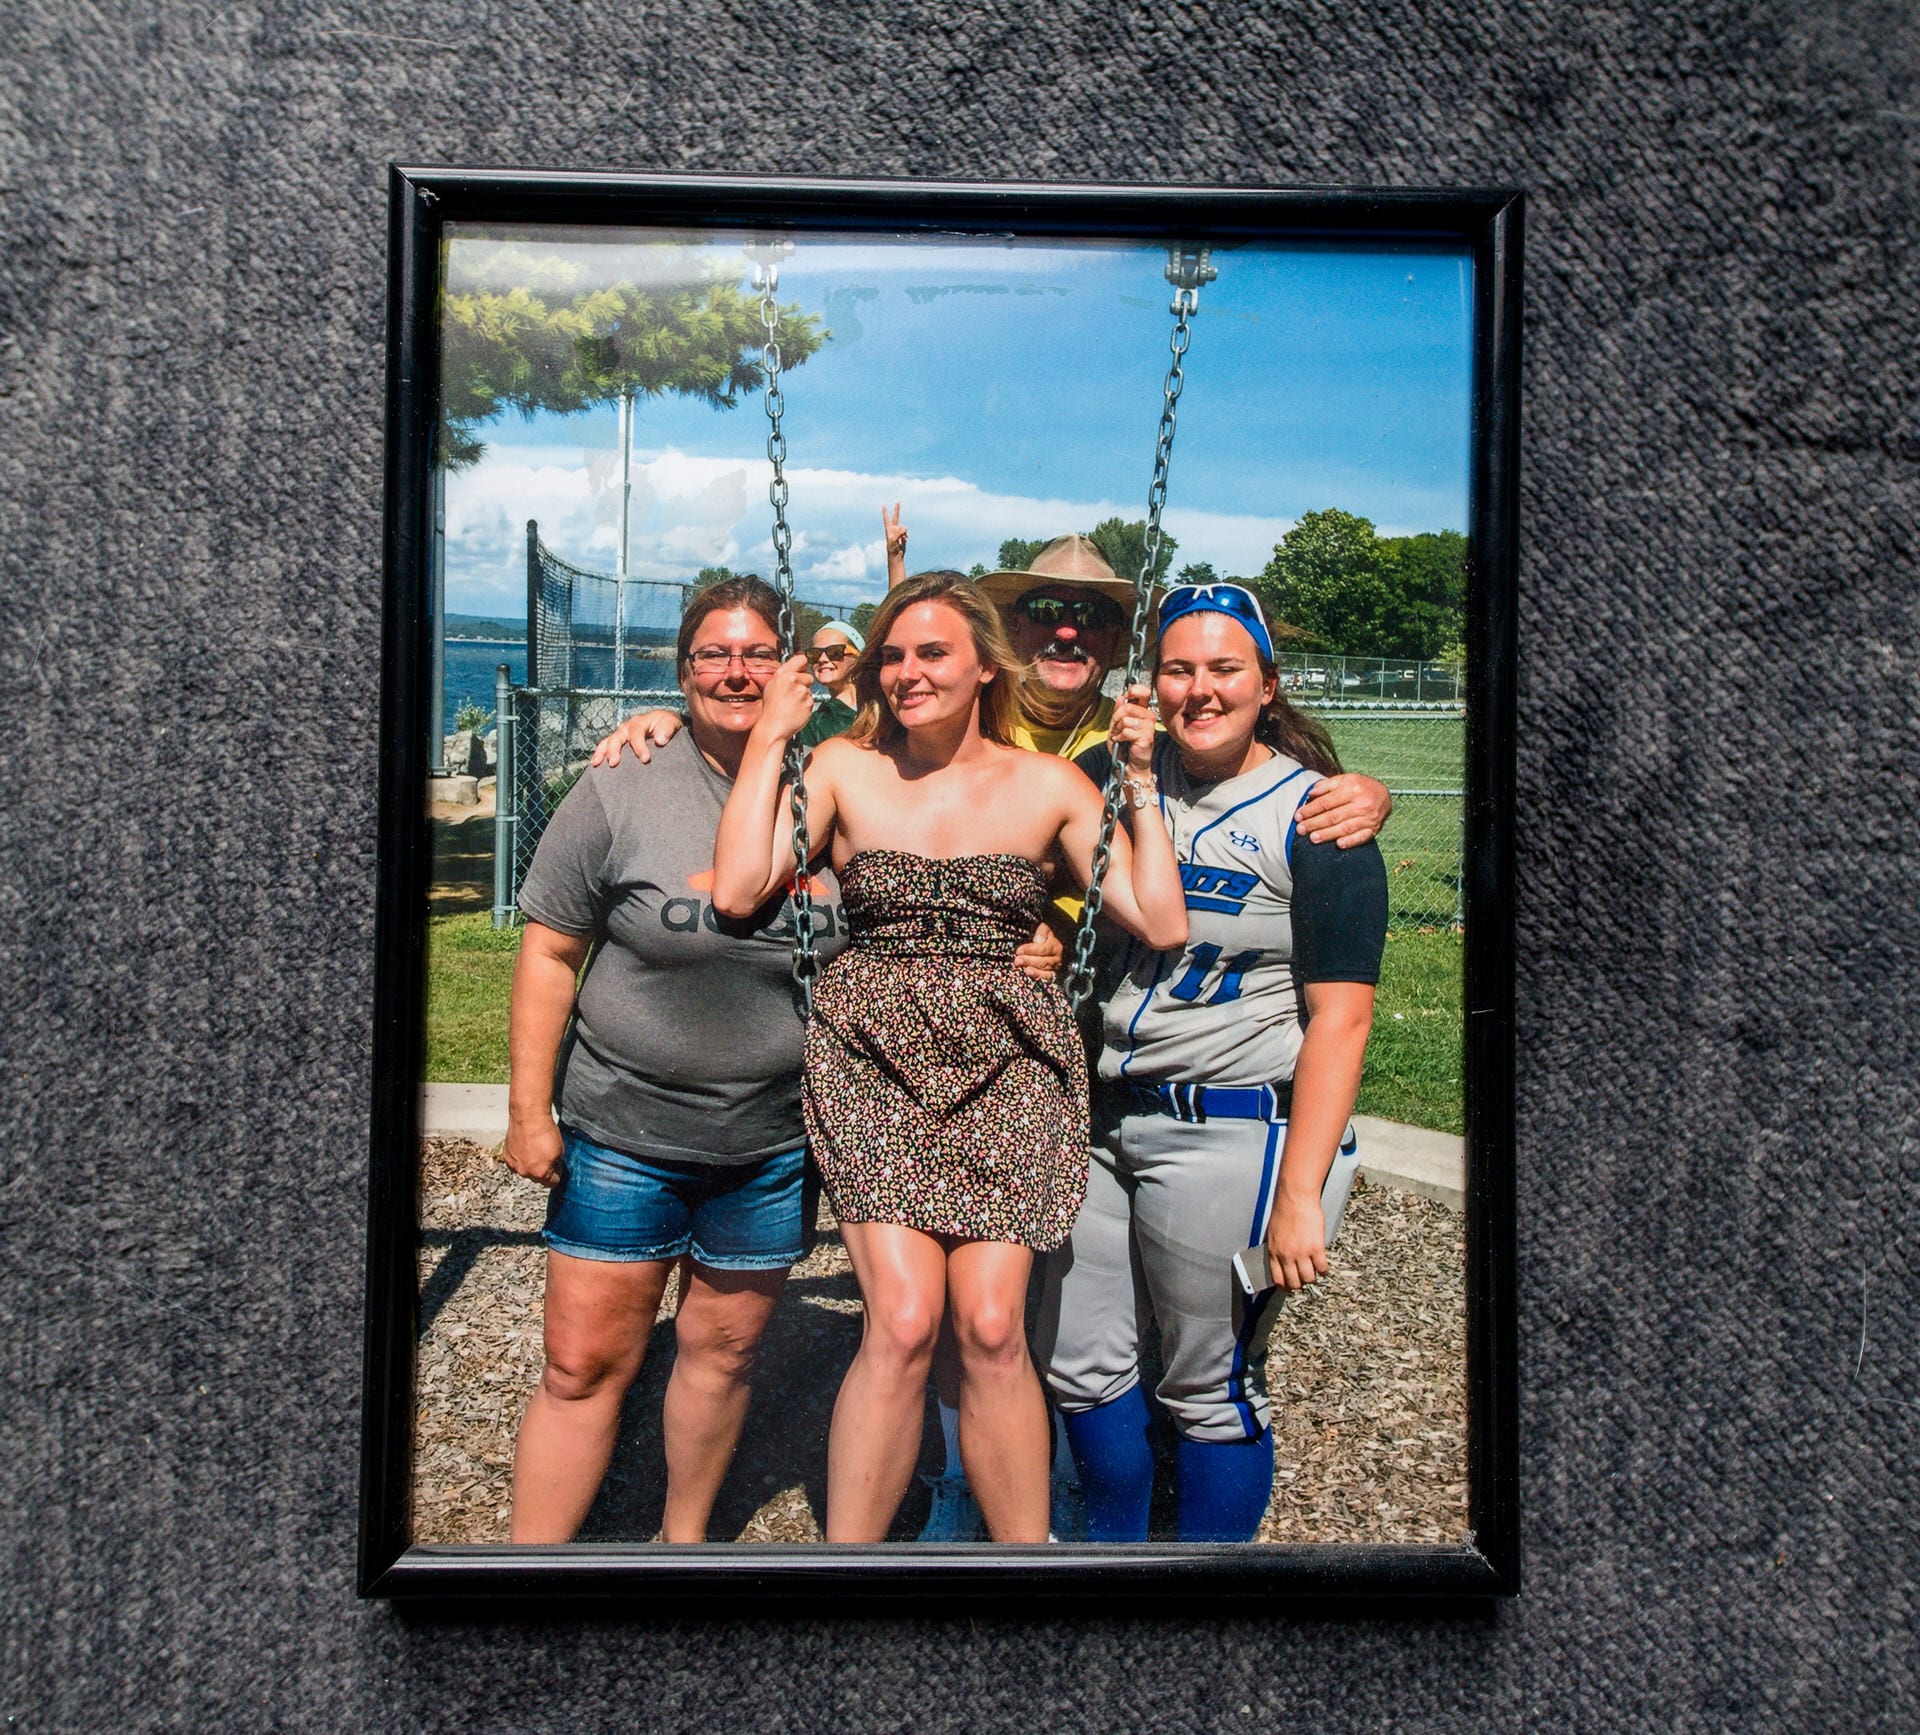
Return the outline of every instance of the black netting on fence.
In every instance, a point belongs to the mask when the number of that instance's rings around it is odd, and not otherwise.
[[[685,603],[694,586],[673,581],[626,579],[581,568],[558,557],[540,541],[536,523],[528,524],[529,685],[545,691],[580,689],[603,691],[650,690],[662,683],[672,687],[673,644]]]

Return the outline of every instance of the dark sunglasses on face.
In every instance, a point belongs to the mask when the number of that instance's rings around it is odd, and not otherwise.
[[[1029,595],[1021,598],[1015,606],[1016,612],[1042,628],[1054,628],[1069,620],[1078,631],[1118,626],[1123,618],[1118,606],[1105,597],[1094,596],[1068,600],[1041,595]]]
[[[853,654],[850,645],[831,645],[815,648],[808,653],[813,663],[825,662],[836,666]]]

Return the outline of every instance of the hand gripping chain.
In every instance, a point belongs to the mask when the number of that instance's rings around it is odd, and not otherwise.
[[[770,430],[766,447],[773,471],[768,495],[774,512],[772,537],[779,597],[778,635],[782,662],[794,655],[796,638],[791,561],[792,534],[785,517],[790,493],[783,469],[788,449],[781,425],[785,404],[780,385],[781,356],[777,338],[779,315],[776,299],[779,259],[792,251],[792,242],[774,242],[748,246],[747,253],[755,260],[751,285],[760,295],[760,318],[766,334],[761,354],[765,383],[764,404]],[[792,841],[797,867],[791,890],[795,939],[790,972],[798,989],[804,1016],[811,1018],[814,984],[819,972],[808,869],[810,857],[804,772],[809,752],[795,736],[786,747],[786,770],[791,784]]]
[[[1170,247],[1165,277],[1176,288],[1170,307],[1175,323],[1170,338],[1171,361],[1165,382],[1152,477],[1143,565],[1137,577],[1131,635],[1122,691],[1129,691],[1137,683],[1144,660],[1155,570],[1162,541],[1161,524],[1177,417],[1177,403],[1184,387],[1183,359],[1191,340],[1190,322],[1197,313],[1199,287],[1218,276],[1207,247]],[[1123,799],[1124,759],[1115,751],[1105,787],[1101,825],[1081,919],[1076,930],[1064,993],[1077,1013],[1093,987],[1094,930],[1103,899],[1104,878],[1110,864],[1112,839]]]

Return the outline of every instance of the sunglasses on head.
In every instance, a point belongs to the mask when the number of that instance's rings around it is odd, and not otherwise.
[[[1079,597],[1070,600],[1042,595],[1030,594],[1021,598],[1015,606],[1015,611],[1038,626],[1052,628],[1069,621],[1076,629],[1084,630],[1116,626],[1124,619],[1118,606],[1108,598],[1100,596]]]
[[[1270,661],[1273,657],[1272,637],[1262,607],[1254,594],[1242,585],[1225,582],[1205,584],[1182,584],[1168,589],[1161,601],[1157,612],[1162,633],[1178,619],[1195,612],[1217,612],[1235,620],[1247,630],[1262,655]]]

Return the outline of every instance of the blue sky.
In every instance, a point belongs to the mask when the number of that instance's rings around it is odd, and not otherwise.
[[[1145,245],[807,238],[781,266],[780,300],[821,314],[833,340],[788,378],[785,396],[796,585],[801,594],[848,602],[878,596],[884,585],[879,506],[900,500],[914,566],[994,564],[1001,539],[1085,530],[1105,516],[1143,517],[1171,329],[1163,250]],[[1299,246],[1223,250],[1192,330],[1165,523],[1180,545],[1174,564],[1209,559],[1222,574],[1255,571],[1302,512],[1332,506],[1369,516],[1384,534],[1466,527],[1472,286],[1465,254],[1408,248]],[[577,564],[611,571],[616,560],[618,468],[616,415],[612,407],[571,417],[500,418],[477,429],[487,455],[448,481],[447,604],[456,613],[524,613],[524,521],[538,517],[546,543]],[[681,578],[710,563],[771,574],[765,421],[757,394],[730,412],[671,397],[638,404],[630,568],[636,576]],[[739,258],[736,247],[612,237],[559,246],[589,280],[678,276]]]

